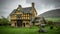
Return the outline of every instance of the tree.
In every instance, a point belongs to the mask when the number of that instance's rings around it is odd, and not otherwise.
[[[0,16],[3,18],[0,18],[0,24],[3,25],[8,25],[9,24],[9,20],[3,16]]]

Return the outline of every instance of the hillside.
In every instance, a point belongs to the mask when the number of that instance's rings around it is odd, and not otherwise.
[[[53,9],[55,10],[51,10],[41,14],[38,16],[49,17],[47,18],[52,17],[60,17],[60,9]]]

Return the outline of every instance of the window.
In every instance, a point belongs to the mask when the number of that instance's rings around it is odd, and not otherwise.
[[[24,14],[24,16],[25,16],[25,15]]]
[[[26,18],[27,20],[27,17]]]
[[[28,15],[29,14],[26,14],[26,18]]]
[[[28,19],[30,18],[28,17],[27,17]]]
[[[25,20],[25,17],[24,18]]]
[[[29,14],[28,15],[29,17]]]
[[[16,15],[13,14],[12,16],[11,14],[11,18],[16,18]]]

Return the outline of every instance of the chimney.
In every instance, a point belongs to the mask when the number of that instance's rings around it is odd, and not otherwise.
[[[34,2],[32,2],[32,8],[34,8]]]
[[[19,8],[21,8],[21,5],[18,5]]]

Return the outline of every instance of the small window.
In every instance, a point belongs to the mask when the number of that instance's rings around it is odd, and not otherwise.
[[[29,17],[28,18],[29,20]]]
[[[24,16],[25,16],[25,15],[24,14]]]

